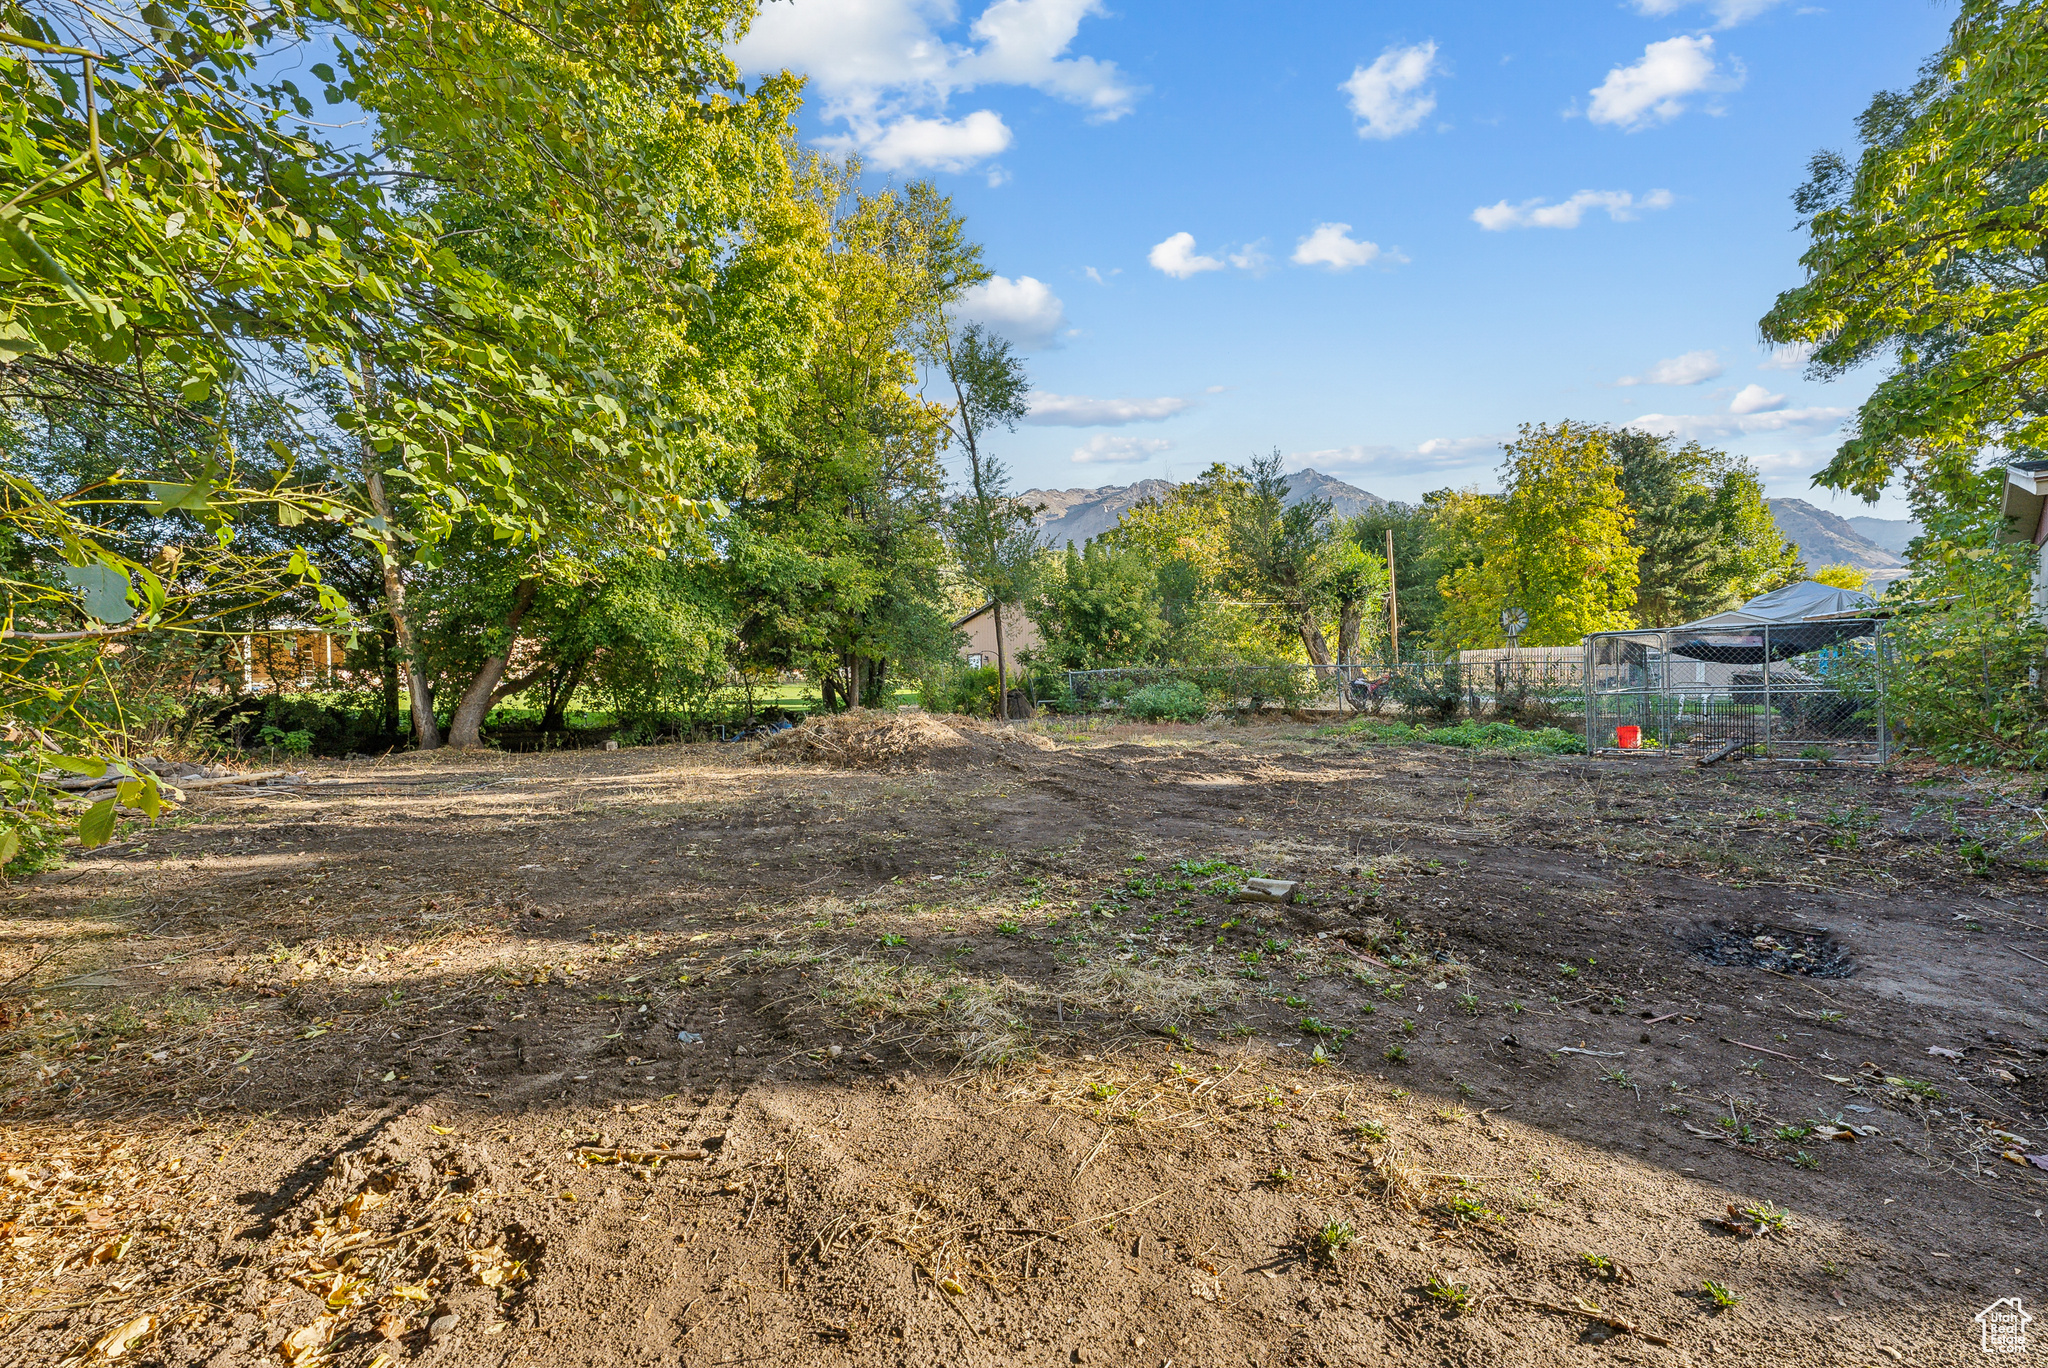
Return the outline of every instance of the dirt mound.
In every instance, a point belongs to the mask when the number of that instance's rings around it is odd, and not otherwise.
[[[812,717],[794,729],[767,738],[752,758],[759,763],[809,763],[864,770],[924,768],[957,768],[995,762],[1024,749],[1055,750],[1052,742],[1036,735],[962,717],[940,718],[923,712],[891,713],[873,709],[856,709],[840,714]]]

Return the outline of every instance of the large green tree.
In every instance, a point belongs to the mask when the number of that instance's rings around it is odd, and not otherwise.
[[[1447,645],[1471,648],[1495,647],[1507,641],[1501,614],[1512,610],[1528,614],[1521,640],[1530,646],[1575,644],[1588,633],[1633,627],[1640,550],[1629,537],[1635,522],[1621,485],[1621,470],[1608,429],[1569,421],[1523,426],[1516,441],[1507,445],[1500,495],[1464,494],[1438,508],[1446,554],[1474,558],[1446,575],[1441,585],[1445,606],[1439,630]]]
[[[1962,0],[1946,45],[1930,59],[1912,88],[1876,95],[1857,123],[1861,146],[1853,161],[1832,151],[1818,154],[1794,202],[1806,218],[1805,282],[1781,294],[1760,325],[1767,340],[1810,347],[1812,373],[1828,378],[1877,359],[1889,363],[1818,483],[1874,499],[1906,468],[1924,464],[1933,487],[1967,497],[1981,449],[2048,447],[2048,155],[2048,0]]]
[[[1632,537],[1639,548],[1635,614],[1641,626],[1668,626],[1717,612],[1790,580],[1801,564],[1797,550],[1779,535],[1755,470],[1743,459],[1665,436],[1625,428],[1614,432],[1609,439],[1620,466],[1619,483],[1634,519]]]
[[[818,678],[826,707],[881,703],[892,680],[952,651],[951,604],[945,585],[950,558],[944,536],[946,408],[917,396],[918,354],[930,318],[985,272],[957,212],[927,182],[869,193],[858,190],[858,168],[817,163],[806,180],[832,244],[823,269],[829,315],[817,345],[795,377],[788,402],[762,421],[759,460],[727,488],[731,515],[715,531],[725,549],[717,571],[736,610],[736,661],[749,669],[798,669]]]
[[[1161,610],[1159,576],[1138,551],[1123,543],[1094,538],[1077,551],[1070,543],[1061,555],[1050,556],[1037,576],[1030,612],[1044,642],[1035,655],[1038,662],[1063,671],[1127,667],[1155,663],[1167,639],[1167,625]]]

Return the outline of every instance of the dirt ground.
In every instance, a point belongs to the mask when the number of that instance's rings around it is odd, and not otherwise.
[[[0,980],[12,979],[0,1049],[0,1364],[830,1365],[1941,1364],[1983,1361],[1981,1311],[2014,1296],[2034,1315],[2048,1262],[2048,880],[2024,864],[2042,820],[2033,794],[1971,775],[1509,756],[1366,744],[1334,728],[1164,727],[1040,733],[923,770],[872,772],[770,762],[722,744],[544,755],[432,755],[313,765],[303,786],[249,797],[198,791],[181,815],[1,892]],[[1230,900],[1253,874],[1301,881],[1293,906]]]

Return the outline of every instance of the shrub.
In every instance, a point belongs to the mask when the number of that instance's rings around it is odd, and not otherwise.
[[[1430,734],[1427,728],[1417,727],[1404,723],[1371,719],[1362,719],[1345,728],[1346,733],[1367,741],[1397,744],[1413,743],[1428,739]]]
[[[1425,739],[1435,744],[1472,749],[1485,749],[1556,754],[1584,753],[1584,743],[1580,737],[1555,727],[1526,730],[1507,722],[1482,723],[1469,720],[1452,727],[1438,729],[1427,733]]]
[[[1391,682],[1391,691],[1395,700],[1411,715],[1425,713],[1435,716],[1440,722],[1449,722],[1463,705],[1465,692],[1463,667],[1458,661],[1408,666],[1396,671]]]
[[[920,687],[920,702],[927,711],[987,717],[995,716],[996,666],[989,665],[975,668],[963,667],[943,668],[927,678]],[[1023,684],[1023,680],[1012,680],[1013,687]]]
[[[1514,753],[1575,754],[1584,753],[1584,741],[1575,734],[1553,727],[1528,730],[1503,721],[1483,722],[1468,720],[1452,726],[1433,729],[1371,719],[1362,719],[1346,728],[1346,733],[1368,741],[1396,744],[1429,743],[1467,749],[1499,750]]]
[[[1173,680],[1148,685],[1131,693],[1124,703],[1126,715],[1145,721],[1165,721],[1194,722],[1202,720],[1208,713],[1207,701],[1200,687],[1186,680]]]

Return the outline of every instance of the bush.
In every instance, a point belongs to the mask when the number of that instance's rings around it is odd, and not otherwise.
[[[1553,726],[1528,731],[1508,722],[1481,723],[1469,720],[1455,726],[1430,731],[1425,738],[1432,743],[1462,748],[1555,754],[1583,753],[1585,748],[1582,738]]]
[[[942,669],[928,677],[920,686],[920,703],[928,712],[995,717],[996,666],[989,665],[975,668],[959,667]],[[1012,681],[1013,688],[1024,681]]]
[[[1426,743],[1466,749],[1498,750],[1512,753],[1583,754],[1585,742],[1577,735],[1554,727],[1526,730],[1504,721],[1482,723],[1469,720],[1453,726],[1434,729],[1366,719],[1346,727],[1346,734],[1370,741],[1393,744]]]
[[[1123,704],[1126,715],[1145,721],[1198,722],[1208,714],[1207,701],[1201,689],[1193,683],[1185,680],[1174,680],[1148,685],[1131,693]]]
[[[1462,665],[1457,662],[1443,662],[1403,667],[1394,673],[1391,683],[1392,696],[1408,714],[1427,713],[1446,723],[1453,719],[1464,702],[1465,690]]]
[[[1398,722],[1363,719],[1345,728],[1346,734],[1368,741],[1393,744],[1406,744],[1426,740],[1429,736],[1428,729]]]

